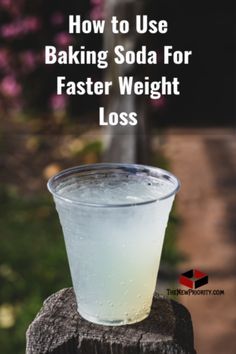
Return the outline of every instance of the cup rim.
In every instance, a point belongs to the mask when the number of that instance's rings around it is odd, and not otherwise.
[[[124,163],[96,163],[94,164],[86,164],[80,165],[65,169],[52,176],[47,183],[47,187],[50,193],[56,198],[69,203],[76,205],[91,207],[111,208],[128,207],[139,206],[154,203],[158,201],[164,200],[176,194],[180,188],[180,181],[176,176],[169,172],[161,168],[145,165],[140,164]],[[160,197],[158,197],[139,202],[110,204],[108,203],[94,203],[81,201],[72,199],[61,195],[56,192],[53,186],[54,182],[61,178],[77,172],[96,171],[102,170],[106,168],[109,169],[122,169],[128,172],[149,172],[151,177],[161,177],[172,182],[173,186],[173,190]]]

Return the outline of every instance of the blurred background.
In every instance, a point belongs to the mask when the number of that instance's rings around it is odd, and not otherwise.
[[[169,169],[179,177],[183,185],[171,216],[162,257],[162,265],[158,280],[159,290],[166,295],[166,287],[179,288],[178,277],[181,272],[196,268],[209,274],[208,289],[225,289],[225,296],[178,297],[177,301],[184,303],[190,311],[193,319],[196,349],[198,353],[209,354],[234,353],[236,316],[234,302],[236,290],[235,278],[236,144],[235,136],[234,77],[235,72],[234,43],[234,1],[199,1],[195,4],[185,1],[155,0],[137,1],[82,0],[75,2],[30,0],[0,0],[0,159],[1,175],[0,196],[1,200],[0,239],[0,334],[1,352],[5,354],[23,354],[25,350],[25,331],[46,298],[54,292],[71,284],[62,233],[52,200],[45,187],[48,178],[62,169],[75,165],[115,160],[150,164]],[[65,50],[69,44],[77,48],[84,44],[88,50],[107,48],[117,41],[110,32],[102,36],[68,35],[68,14],[81,14],[84,19],[97,19],[108,18],[113,14],[132,21],[135,15],[142,13],[149,14],[150,18],[167,19],[170,28],[166,35],[158,36],[120,37],[118,41],[137,49],[144,43],[151,49],[161,53],[164,45],[173,45],[175,49],[194,51],[189,65],[131,66],[128,73],[142,79],[146,75],[155,80],[164,75],[170,78],[177,75],[181,82],[181,95],[153,100],[138,97],[122,98],[114,95],[108,100],[92,96],[56,96],[56,76],[63,75],[74,81],[82,80],[89,76],[99,81],[112,74],[112,67],[105,72],[93,66],[44,65],[44,46],[51,44]],[[139,113],[139,123],[136,129],[102,129],[98,127],[98,108],[102,105],[111,110],[118,106],[121,111],[128,107]],[[128,68],[120,68],[124,74]]]

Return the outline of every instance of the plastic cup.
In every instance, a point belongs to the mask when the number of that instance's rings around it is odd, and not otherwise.
[[[149,315],[156,283],[165,232],[169,215],[175,195],[179,188],[179,183],[176,177],[168,172],[161,169],[142,165],[105,163],[101,164],[85,165],[68,169],[57,174],[48,181],[48,189],[53,195],[63,231],[71,274],[79,312],[82,317],[94,323],[105,325],[124,325],[141,321]]]

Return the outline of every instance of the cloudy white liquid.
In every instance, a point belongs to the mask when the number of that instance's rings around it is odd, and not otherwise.
[[[57,190],[57,194],[73,202],[67,202],[54,196],[64,234],[73,283],[78,305],[78,310],[83,317],[94,322],[109,325],[116,325],[137,322],[146,317],[149,313],[155,288],[165,230],[174,196],[143,205],[134,204],[157,199],[168,194],[173,190],[173,186],[170,182],[152,177],[120,174],[100,175],[96,177],[74,178],[62,184]],[[73,203],[74,201],[91,204],[99,204],[99,206],[84,205]]]

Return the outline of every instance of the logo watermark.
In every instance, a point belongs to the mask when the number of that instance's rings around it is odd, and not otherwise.
[[[207,274],[195,269],[193,269],[181,274],[179,278],[179,283],[191,289],[196,289],[208,283],[208,276]]]
[[[214,296],[220,296],[224,295],[224,290],[222,289],[197,289],[204,286],[209,283],[208,282],[209,279],[207,274],[199,270],[195,269],[192,269],[188,271],[183,273],[179,276],[179,281],[180,285],[182,285],[188,288],[189,289],[183,289],[179,288],[173,289],[166,289],[168,297],[169,296],[174,296],[185,295],[189,296],[193,295]]]

